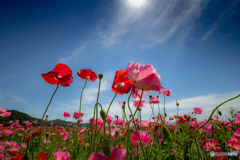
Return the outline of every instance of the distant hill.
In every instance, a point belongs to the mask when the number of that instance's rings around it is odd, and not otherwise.
[[[31,125],[36,126],[40,125],[41,121],[41,119],[33,117],[32,117],[29,115],[25,113],[15,110],[8,110],[8,112],[11,112],[11,116],[5,118],[1,117],[0,118],[0,124],[4,124],[4,126],[7,126],[11,124],[7,124],[11,119],[13,122],[17,120],[21,120],[19,122],[19,124],[24,125],[26,125],[22,122],[24,121],[28,121],[30,122],[37,121],[38,123],[34,125],[34,124]],[[46,125],[49,125],[50,122],[53,122],[53,126],[57,125],[60,126],[64,124],[62,123],[65,123],[65,127],[66,126],[72,122],[70,122],[64,121],[60,119],[55,119],[57,120],[54,120],[46,122]],[[80,126],[90,127],[89,126],[91,125],[88,123],[81,123]],[[72,123],[73,125],[77,125],[77,123]],[[60,122],[59,123],[59,124],[56,123]]]

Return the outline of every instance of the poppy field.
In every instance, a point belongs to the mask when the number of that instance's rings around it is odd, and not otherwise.
[[[237,111],[232,120],[224,121],[220,121],[219,118],[222,114],[218,109],[224,104],[237,98],[240,97],[240,94],[223,102],[219,102],[219,105],[215,107],[208,119],[199,122],[195,117],[198,114],[204,114],[204,110],[197,107],[193,108],[187,115],[178,116],[178,108],[181,104],[176,101],[176,115],[167,119],[167,114],[165,111],[165,102],[167,97],[171,95],[172,91],[161,85],[161,78],[154,67],[149,64],[143,65],[139,63],[129,63],[126,70],[122,69],[116,72],[112,86],[112,90],[115,94],[106,111],[99,101],[99,96],[101,89],[101,80],[105,77],[101,74],[97,75],[90,69],[83,69],[77,72],[78,76],[84,80],[84,86],[81,92],[79,106],[79,110],[73,114],[73,118],[77,121],[77,125],[72,124],[68,125],[44,125],[48,117],[46,114],[50,106],[55,94],[60,86],[69,87],[73,81],[72,72],[67,65],[58,63],[53,70],[47,73],[41,74],[42,78],[48,83],[52,85],[57,85],[43,114],[41,123],[24,121],[24,125],[19,125],[19,120],[13,121],[9,121],[7,127],[0,123],[0,160],[42,160],[46,159],[53,160],[151,160],[192,160],[239,159],[240,149],[240,111]],[[81,105],[83,93],[88,81],[94,81],[99,78],[99,86],[94,109],[93,117],[89,119],[90,127],[86,127],[80,126],[84,114],[84,110]],[[119,102],[122,112],[122,116],[117,113],[113,118],[108,114],[116,95],[129,94],[128,99]],[[146,107],[153,109],[149,120],[142,119],[141,112]],[[0,106],[0,117],[9,117],[12,113]],[[160,112],[159,103],[160,103],[159,96],[164,96],[163,113]],[[133,105],[136,109],[131,111],[130,104],[131,98],[133,98]],[[63,113],[64,118],[72,116],[67,111]],[[151,92],[157,96],[152,96],[146,97],[146,94]],[[153,107],[154,105],[158,107],[158,112],[154,112]],[[125,114],[128,109],[130,114]]]

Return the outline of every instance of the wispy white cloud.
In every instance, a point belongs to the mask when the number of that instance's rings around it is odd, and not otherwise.
[[[58,59],[59,63],[67,63],[73,59],[78,57],[79,53],[80,55],[84,49],[86,45],[87,44],[84,44],[82,45],[76,49],[73,53],[69,54],[71,55],[66,57],[61,57]]]
[[[203,114],[201,115],[197,115],[198,120],[202,120],[209,117],[214,108],[221,103],[226,100],[230,98],[234,97],[240,93],[240,91],[235,92],[220,94],[212,94],[182,99],[178,100],[179,104],[179,115],[188,114],[186,113],[191,112],[194,107],[198,107],[203,109]],[[79,100],[74,100],[68,103],[59,103],[59,105],[63,107],[60,107],[51,109],[49,110],[56,111],[66,111],[72,113],[79,110]],[[219,109],[222,113],[223,116],[220,118],[226,120],[225,113],[229,116],[227,112],[226,113],[226,109],[230,106],[234,108],[239,108],[240,102],[240,98],[231,101],[221,106]],[[118,101],[114,101],[112,104],[108,114],[114,118],[114,115],[118,115],[118,116],[122,117],[122,113],[121,108]],[[93,117],[93,106],[89,107],[89,105],[83,105],[82,107],[82,111],[84,115],[83,119],[85,123],[89,121],[89,119]],[[166,111],[169,117],[177,114],[176,103],[176,101],[170,101],[172,102],[168,102],[164,105],[166,106]],[[142,119],[149,119],[152,112],[151,108],[150,108],[149,104],[145,103],[146,107],[142,108]],[[108,108],[110,103],[107,102],[102,104],[103,108],[107,111]],[[131,100],[130,105],[130,107],[133,113],[137,109],[133,106],[133,102]],[[154,112],[156,116],[158,112],[158,108],[157,105],[154,105]],[[126,108],[126,112],[127,116],[130,115],[130,112],[127,105]],[[160,104],[161,112],[162,114],[163,112],[163,104]],[[73,119],[69,118],[68,120],[70,121]],[[96,99],[96,97],[94,97],[94,102]],[[99,110],[100,112],[100,108],[99,106]],[[100,115],[98,115],[99,117],[100,119]]]
[[[202,40],[205,40],[209,38],[212,34],[215,29],[215,27],[214,27],[207,32],[205,34],[202,38]]]
[[[100,42],[106,46],[120,45],[126,42],[132,42],[136,44],[147,45],[155,44],[164,42],[175,34],[177,38],[178,43],[182,45],[187,37],[193,29],[195,24],[195,20],[201,16],[203,10],[206,6],[209,0],[193,1],[189,0],[179,1],[155,1],[149,0],[145,5],[145,7],[137,8],[132,7],[126,3],[121,4],[115,13],[111,14],[109,18],[110,20],[101,20],[98,26],[98,30],[98,34],[100,38]],[[103,29],[99,29],[100,28],[101,24]],[[127,2],[126,0],[121,2]],[[107,26],[106,23],[110,23]]]
[[[6,92],[2,92],[1,91],[2,95],[0,95],[0,98],[4,99],[3,98],[6,100],[11,99],[12,101],[21,102],[27,104],[28,104],[28,102],[25,98],[19,97],[21,96],[16,95]]]

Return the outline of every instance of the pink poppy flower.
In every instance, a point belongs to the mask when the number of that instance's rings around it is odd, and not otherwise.
[[[228,142],[228,146],[230,146],[235,149],[238,150],[240,150],[240,128],[238,128],[238,129],[234,134],[229,140]]]
[[[213,117],[217,119],[218,117],[219,116],[215,116]]]
[[[149,124],[148,120],[141,120],[140,123],[141,126],[144,127],[148,127],[149,125]]]
[[[64,112],[64,115],[62,116],[66,117],[70,117],[70,114],[68,112]]]
[[[111,160],[126,160],[126,158],[124,154],[121,150],[122,149],[120,149],[116,147],[111,147]],[[109,157],[105,157],[104,153],[102,152],[97,152],[99,153],[94,152],[93,155],[92,153],[88,159],[89,160],[109,160]]]
[[[149,98],[149,103],[152,104],[156,104],[160,103],[160,101],[157,96],[152,96],[154,97]]]
[[[9,149],[8,154],[16,154],[19,150],[21,147],[20,145],[13,145],[12,147],[11,145],[10,151]]]
[[[240,111],[237,111],[237,113],[240,113]]]
[[[119,106],[122,107],[123,106],[123,102],[121,101],[119,101]]]
[[[220,148],[216,146],[220,144],[215,140],[213,138],[212,142],[209,140],[207,140],[205,146],[204,144],[204,148],[206,148],[206,150],[211,150],[212,151],[217,150]]]
[[[110,125],[112,121],[113,121],[111,116],[107,115],[107,118],[106,118],[109,122]],[[108,123],[107,122],[107,124],[108,124]]]
[[[96,118],[94,121],[94,124],[92,125],[96,126],[97,123],[97,126],[101,126],[103,122],[102,120],[98,119],[96,124]],[[90,121],[89,119],[91,126],[93,122],[93,118],[91,118]]]
[[[5,118],[10,116],[11,114],[11,112],[5,112],[9,109],[8,108],[4,109],[0,106],[0,116],[1,116]]]
[[[236,116],[235,119],[235,124],[240,125],[240,114]]]
[[[45,145],[51,142],[49,141],[51,140],[47,139],[49,140],[45,139],[43,140],[44,144]]]
[[[117,119],[119,120],[115,120],[112,122],[116,125],[122,125],[123,122],[122,119]]]
[[[129,79],[134,82],[133,86],[141,90],[143,89],[145,91],[152,91],[154,90],[160,92],[161,86],[160,79],[161,79],[157,72],[156,73],[156,69],[153,69],[153,66],[148,64],[144,65],[142,65],[139,63],[129,63],[127,67],[127,74]]]
[[[79,111],[75,112],[74,113],[73,118],[78,119],[79,117]],[[83,117],[83,113],[81,111],[80,113],[80,117]]]
[[[203,127],[204,131],[209,134],[212,135],[214,131],[212,128],[212,124],[210,123],[208,123],[204,126]]]
[[[141,132],[143,131],[138,131],[140,138],[143,144],[147,145],[149,142],[150,135],[148,135],[146,131]],[[130,139],[131,139],[131,142],[135,147],[140,144],[140,141],[138,137],[137,132],[133,132]]]
[[[173,117],[169,117],[169,120],[174,120],[174,118]]]
[[[12,130],[4,129],[3,132],[4,135],[7,136],[8,136],[14,133]]]
[[[169,89],[170,90],[166,90],[161,93],[163,95],[170,96],[170,92],[171,93],[173,92]]]
[[[70,157],[70,153],[66,151],[67,152],[63,152],[61,149],[58,149],[57,152],[53,152],[53,157],[54,155],[55,160],[68,160]]]
[[[204,111],[200,108],[196,107],[192,109],[194,110],[192,112],[196,114],[202,114],[203,112]]]
[[[136,97],[138,98],[136,98],[132,101],[134,102],[133,105],[134,106],[137,108],[139,104],[140,98]],[[141,99],[140,107],[145,107],[145,105],[143,103],[146,101],[144,97]]]
[[[143,91],[143,93],[142,93],[142,90],[141,90],[133,86],[133,98],[139,98],[140,99],[141,96],[142,95],[142,97],[145,97],[147,93],[151,92],[151,91]],[[143,94],[143,95],[142,94]]]
[[[83,122],[83,120],[81,119],[76,122],[79,123]],[[68,125],[69,125],[69,124],[68,123]],[[70,125],[71,125],[71,124],[70,123]]]

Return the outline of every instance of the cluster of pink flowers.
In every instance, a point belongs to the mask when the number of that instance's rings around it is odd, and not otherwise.
[[[0,116],[3,117],[9,117],[11,114],[11,112],[7,112],[8,108],[7,109],[3,109],[0,105]]]

